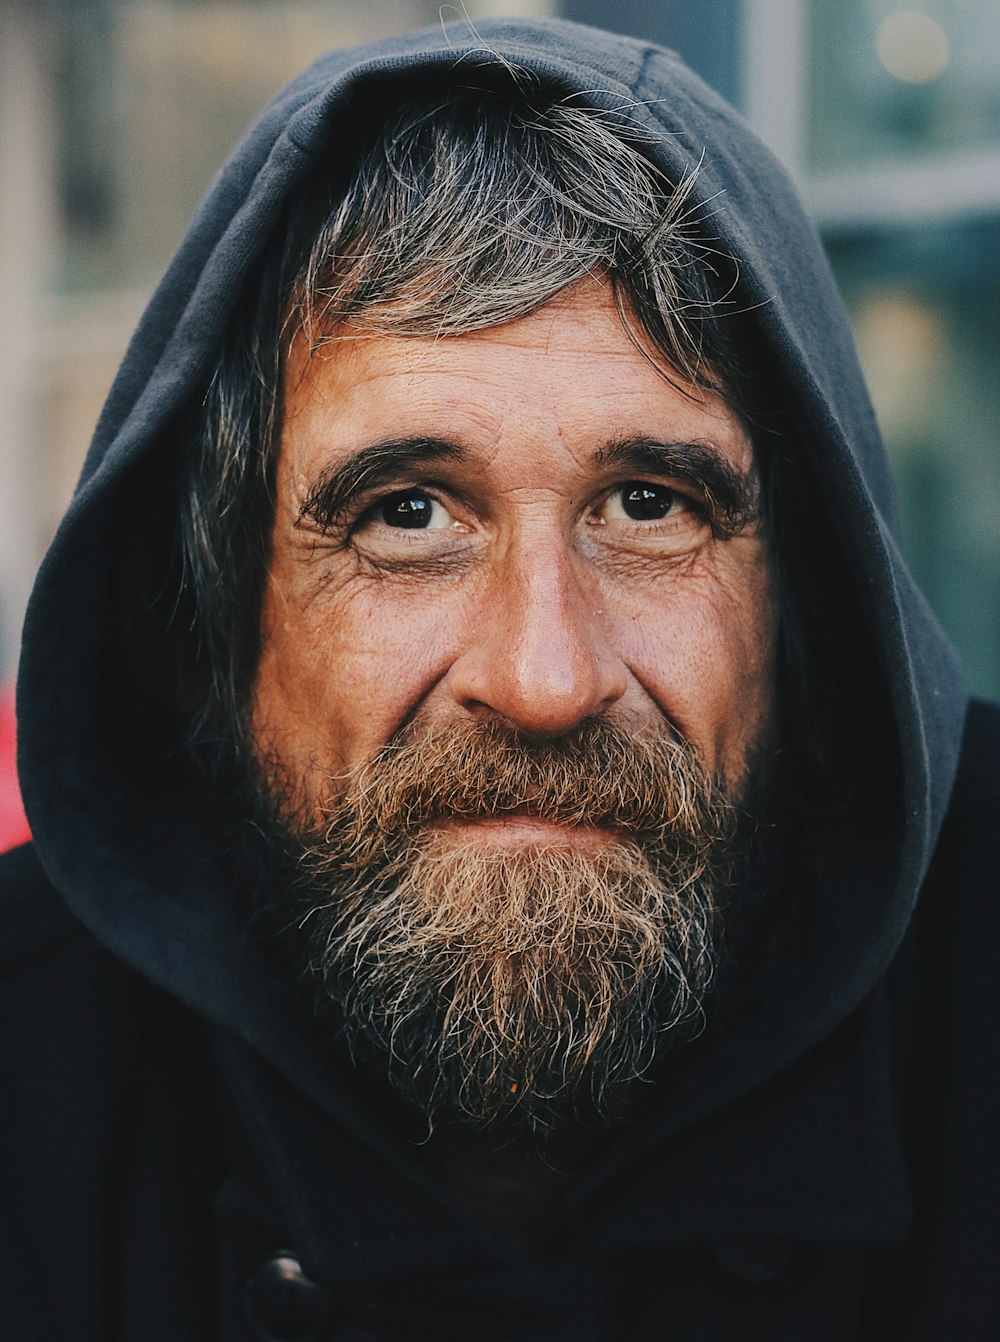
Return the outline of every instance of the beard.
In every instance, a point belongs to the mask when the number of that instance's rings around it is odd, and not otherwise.
[[[299,801],[280,760],[260,760],[255,764],[256,834],[265,840],[251,855],[265,923],[275,930],[316,1011],[343,1035],[356,1064],[374,1068],[431,1123],[454,1122],[512,1135],[543,1134],[570,1121],[602,1127],[620,1115],[633,1090],[668,1044],[698,1032],[713,972],[719,907],[732,886],[742,847],[736,807],[707,775],[693,747],[672,736],[633,732],[600,718],[552,742],[530,742],[492,721],[407,726],[356,775],[330,780],[320,805]],[[566,830],[512,843],[473,822],[526,816]]]

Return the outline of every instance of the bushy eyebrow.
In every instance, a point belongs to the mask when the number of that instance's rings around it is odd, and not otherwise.
[[[460,445],[449,441],[420,436],[383,440],[363,447],[344,460],[325,469],[314,482],[299,509],[299,520],[309,519],[323,530],[331,529],[345,515],[358,495],[377,488],[411,466],[464,460],[468,454]]]
[[[675,480],[696,490],[717,535],[724,537],[733,536],[758,520],[760,493],[758,477],[752,467],[747,472],[739,471],[721,450],[708,442],[666,441],[643,437],[618,440],[601,449],[596,456],[600,464],[633,470],[640,479],[651,474]]]
[[[732,536],[758,519],[759,490],[755,472],[740,473],[720,450],[707,442],[665,442],[645,436],[619,439],[599,449],[593,458],[597,466],[631,470],[639,477],[653,475],[679,481],[696,491],[718,536]],[[344,460],[324,469],[313,483],[298,511],[299,520],[309,520],[323,531],[331,530],[347,513],[357,497],[391,481],[409,467],[467,460],[470,453],[457,442],[424,436],[384,439],[357,450]]]

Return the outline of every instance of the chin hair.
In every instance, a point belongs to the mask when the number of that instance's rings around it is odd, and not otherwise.
[[[272,872],[267,914],[318,1015],[341,1033],[358,1065],[375,1069],[432,1123],[459,1122],[476,1128],[538,1135],[571,1121],[600,1127],[616,1119],[656,1058],[669,1044],[698,1032],[713,974],[719,905],[731,887],[740,825],[723,789],[708,779],[692,747],[671,737],[647,738],[598,721],[557,742],[529,744],[488,723],[436,731],[408,728],[329,802],[319,831],[312,811],[291,807],[278,760],[259,767],[258,801],[270,813],[253,828],[279,857],[285,876],[273,879],[276,863],[257,862],[257,872]],[[454,820],[509,814],[528,798],[539,816],[567,827],[566,842],[497,842]],[[575,842],[571,826],[593,824],[606,831],[597,842]]]
[[[676,885],[658,875],[654,862],[634,843],[609,842],[596,851],[560,846],[512,848],[433,839],[412,859],[308,912],[307,976],[317,1000],[335,1003],[354,1057],[380,1061],[394,1089],[435,1121],[457,1120],[481,1128],[546,1129],[565,1119],[600,1125],[617,1117],[635,1082],[647,1072],[664,1037],[697,1029],[712,970],[712,900],[704,880]]]

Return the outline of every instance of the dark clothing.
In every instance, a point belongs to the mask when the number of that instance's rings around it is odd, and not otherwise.
[[[11,1337],[74,1341],[258,1337],[586,1339],[988,1339],[997,1335],[997,1095],[992,964],[1000,730],[996,709],[974,708],[952,797],[967,707],[952,651],[908,575],[892,537],[889,474],[842,309],[817,240],[781,170],[732,113],[667,51],[568,24],[497,22],[440,29],[321,59],[275,100],[216,181],[138,331],[104,410],[75,500],[40,574],[26,625],[19,693],[20,773],[35,846],[4,861],[8,1097],[4,1269]],[[794,917],[735,1007],[682,1050],[622,1124],[576,1162],[563,1199],[533,1216],[530,1248],[470,1218],[435,1173],[436,1138],[424,1152],[402,1130],[392,1104],[314,1031],[292,987],[251,937],[202,795],[161,724],[161,709],[123,652],[122,584],[163,545],[173,496],[147,485],[183,446],[177,418],[201,397],[221,336],[288,195],[365,116],[416,86],[503,79],[511,61],[550,91],[634,122],[650,155],[674,181],[701,163],[690,203],[703,206],[719,247],[738,263],[732,307],[752,321],[762,369],[781,386],[787,422],[762,426],[759,456],[780,439],[815,511],[785,510],[777,534],[790,583],[821,547],[836,590],[850,593],[857,621],[840,626],[824,593],[802,592],[803,618],[824,649],[822,708],[852,752],[851,788],[800,830]]]
[[[325,1291],[316,1302],[301,1282],[274,1309],[277,1337],[298,1337],[292,1325],[315,1310],[330,1321],[321,1338],[601,1340],[646,1338],[952,1342],[994,1339],[1000,1317],[1000,1187],[994,1137],[1000,1129],[997,946],[1000,906],[997,898],[1000,712],[974,704],[954,797],[914,925],[886,980],[819,1048],[758,1091],[651,1150],[625,1150],[615,1176],[576,1191],[549,1239],[531,1250],[477,1227],[422,1187],[413,1149],[390,1160],[362,1134],[346,1131],[243,1043],[200,1019],[105,951],[55,896],[30,848],[4,858],[3,1059],[9,1103],[3,1105],[3,1189],[5,1334],[22,1342],[256,1338],[247,1318],[286,1250]]]

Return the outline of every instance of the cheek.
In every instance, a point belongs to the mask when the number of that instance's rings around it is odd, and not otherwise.
[[[262,653],[254,697],[254,729],[259,748],[269,750],[304,773],[316,765],[326,774],[343,771],[370,757],[408,717],[446,667],[450,642],[448,628],[454,625],[445,602],[428,600],[425,593],[400,593],[393,584],[374,578],[337,586],[329,582],[304,595],[275,572],[269,583],[265,609]]]
[[[620,595],[619,611],[627,611],[627,618],[616,620],[620,653],[643,688],[669,720],[700,750],[708,766],[734,781],[741,776],[747,753],[767,738],[772,709],[776,639],[776,606],[770,566],[764,554],[727,549],[738,542],[729,542],[715,563],[669,573]]]

